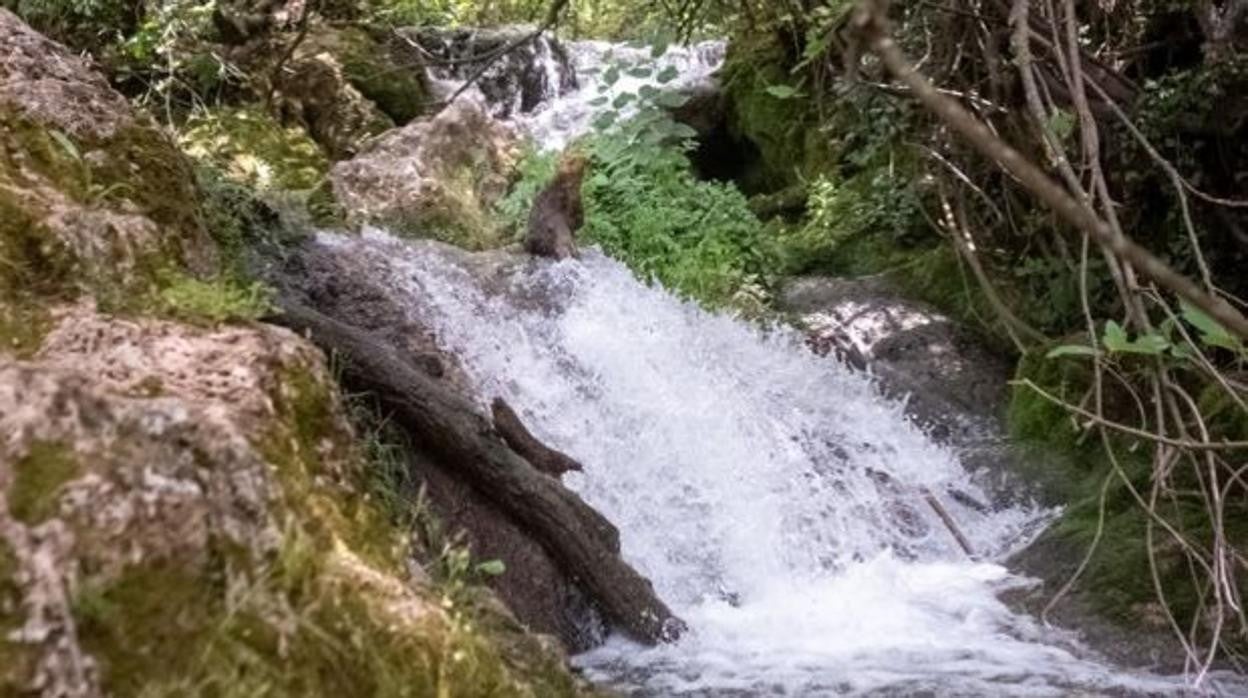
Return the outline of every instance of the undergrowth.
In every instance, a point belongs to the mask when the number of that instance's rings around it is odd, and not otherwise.
[[[749,209],[745,198],[732,184],[698,181],[683,150],[662,144],[630,141],[620,134],[607,133],[590,137],[581,146],[590,155],[590,169],[582,190],[587,222],[579,237],[627,264],[641,278],[712,307],[733,307],[747,312],[761,309],[778,266],[776,245],[764,234],[764,226]],[[522,162],[520,182],[500,205],[500,214],[517,233],[522,235],[531,201],[554,173],[556,154],[532,153]]]

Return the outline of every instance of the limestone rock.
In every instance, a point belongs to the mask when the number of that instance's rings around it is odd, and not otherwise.
[[[496,620],[491,631],[500,642],[462,626],[407,568],[404,536],[367,495],[366,472],[320,353],[291,332],[265,326],[200,329],[160,321],[115,319],[81,306],[64,310],[34,360],[0,364],[0,695],[77,696],[156,694],[187,695],[206,688],[281,696],[382,695],[387,682],[398,682],[414,695],[433,695],[443,681],[470,695],[572,695],[578,690],[551,647]]]
[[[186,268],[205,273],[215,267],[215,246],[200,223],[194,203],[197,199],[192,170],[168,136],[148,117],[135,111],[87,61],[33,31],[8,10],[0,9],[0,44],[6,48],[0,58],[0,260],[0,340],[10,340],[30,320],[19,307],[32,297],[70,297],[82,293],[121,298],[147,287],[158,268]],[[2,342],[11,350],[14,341]]]
[[[283,66],[277,88],[281,109],[285,115],[302,122],[313,139],[321,145],[332,160],[347,159],[360,152],[367,140],[392,128],[394,123],[350,83],[338,58],[331,53],[311,46],[299,48],[290,62]]]
[[[354,158],[334,166],[330,174],[336,199],[350,211],[355,223],[380,223],[408,232],[436,237],[478,249],[499,243],[489,209],[506,194],[520,154],[517,138],[511,129],[492,118],[473,100],[461,98],[433,117],[419,120],[376,139]]]

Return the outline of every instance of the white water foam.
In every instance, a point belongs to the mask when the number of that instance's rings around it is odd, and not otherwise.
[[[668,46],[660,57],[653,59],[650,48],[634,48],[601,41],[577,41],[566,44],[572,65],[576,72],[579,88],[566,94],[552,94],[534,113],[518,115],[512,122],[516,127],[531,137],[542,150],[559,150],[575,138],[592,130],[592,120],[605,108],[592,103],[605,96],[607,106],[624,93],[636,94],[644,84],[681,93],[709,87],[714,84],[713,74],[723,62],[726,46],[724,41],[710,40],[687,46]],[[607,66],[623,66],[619,79],[610,85],[604,79]],[[670,68],[676,70],[676,78],[661,85],[653,77]],[[648,68],[650,77],[638,77],[629,73],[630,68]]]
[[[620,527],[624,557],[655,582],[656,590],[692,628],[675,644],[646,649],[619,637],[575,660],[595,680],[644,696],[1007,695],[1172,695],[1184,690],[1181,681],[1119,672],[1091,656],[1072,639],[1011,611],[995,595],[1020,582],[992,561],[1022,543],[1045,521],[1047,513],[1030,506],[967,507],[962,500],[986,499],[951,453],[932,443],[905,419],[899,404],[882,398],[869,378],[803,349],[799,335],[781,328],[767,332],[725,316],[712,314],[637,282],[625,267],[591,249],[580,260],[515,262],[491,266],[434,243],[401,241],[372,230],[361,237],[321,236],[339,254],[358,256],[404,301],[414,319],[434,329],[442,346],[460,358],[483,403],[504,395],[538,437],[584,463],[585,473],[565,475],[565,482]],[[925,488],[939,497],[985,562],[968,561],[919,493]]]

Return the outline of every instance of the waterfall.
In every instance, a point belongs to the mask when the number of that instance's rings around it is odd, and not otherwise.
[[[540,439],[580,460],[586,471],[565,476],[565,482],[620,527],[624,557],[652,580],[660,594],[692,627],[676,644],[645,649],[619,637],[575,660],[594,680],[643,696],[975,695],[1174,695],[1182,681],[1119,672],[1099,661],[1071,637],[1009,610],[995,595],[1022,582],[992,561],[1025,543],[1052,513],[1028,504],[966,506],[963,502],[988,501],[952,453],[932,442],[905,419],[901,405],[883,397],[869,377],[807,351],[799,334],[781,327],[763,329],[695,306],[637,281],[623,265],[590,248],[579,261],[522,260],[491,266],[435,243],[398,240],[378,230],[356,237],[322,234],[318,242],[365,265],[403,304],[413,321],[434,331],[442,348],[459,358],[481,402],[503,395]],[[940,499],[982,557],[969,561],[920,494],[926,489]]]
[[[560,149],[574,138],[591,130],[591,122],[601,108],[592,103],[604,96],[608,104],[621,94],[636,91],[643,85],[657,85],[654,77],[640,77],[631,71],[648,68],[651,76],[673,68],[677,77],[661,86],[665,89],[687,91],[713,86],[713,74],[723,62],[726,46],[723,41],[710,40],[687,46],[669,46],[657,58],[650,47],[633,47],[600,41],[561,42],[543,34],[494,63],[468,91],[470,97],[483,101],[494,116],[508,122],[527,135],[542,149]],[[498,30],[409,31],[404,35],[440,59],[462,61],[468,56],[486,55],[532,30],[527,27],[512,27]],[[432,65],[428,71],[430,81],[441,99],[453,94],[479,65],[466,62],[447,66]],[[609,66],[621,67],[620,79],[610,84],[603,78]]]

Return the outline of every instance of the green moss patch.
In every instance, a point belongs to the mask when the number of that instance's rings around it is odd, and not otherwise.
[[[323,181],[328,168],[328,162],[322,150],[301,128],[283,126],[260,108],[224,108],[209,111],[192,118],[178,138],[184,151],[196,160],[213,165],[233,181],[261,190],[311,191]]]
[[[27,454],[14,464],[14,478],[9,488],[8,503],[10,514],[16,519],[30,525],[38,524],[55,514],[57,506],[57,496],[62,486],[76,477],[80,472],[80,465],[74,453],[65,445],[52,442],[34,442],[29,448]]]

